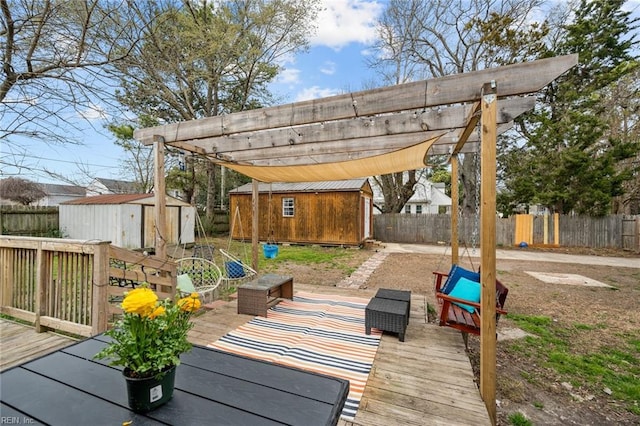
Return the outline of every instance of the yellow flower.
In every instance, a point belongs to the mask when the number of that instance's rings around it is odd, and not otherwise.
[[[157,296],[150,288],[140,287],[128,292],[122,303],[122,309],[128,313],[134,313],[144,317],[150,315],[155,309],[157,301]]]
[[[201,306],[201,302],[199,299],[198,293],[193,293],[189,296],[178,300],[177,304],[183,312],[194,312],[198,310]]]
[[[159,306],[154,309],[154,310],[149,316],[150,319],[154,319],[157,317],[166,313],[166,309],[162,306]]]

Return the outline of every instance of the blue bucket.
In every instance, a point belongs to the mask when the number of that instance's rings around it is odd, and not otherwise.
[[[279,249],[277,245],[273,244],[264,244],[263,247],[264,258],[269,259],[275,258],[278,254]]]
[[[230,262],[225,262],[225,266],[228,278],[241,278],[246,275],[241,261],[228,261]]]

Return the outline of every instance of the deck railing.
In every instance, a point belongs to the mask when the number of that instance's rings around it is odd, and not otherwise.
[[[176,285],[176,267],[174,262],[113,246],[107,241],[90,241],[27,237],[0,236],[0,312],[7,315],[32,323],[38,332],[52,329],[84,336],[91,336],[107,330],[111,319],[120,312],[119,305],[124,292],[146,281],[152,286],[161,298],[174,296]]]

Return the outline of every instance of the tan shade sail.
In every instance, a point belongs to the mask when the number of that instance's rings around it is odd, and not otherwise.
[[[434,138],[427,141],[405,148],[385,154],[354,160],[330,163],[307,165],[283,166],[262,166],[242,165],[234,163],[221,163],[227,167],[262,182],[312,182],[334,180],[343,180],[417,169],[425,167],[425,155],[430,147],[438,138]]]

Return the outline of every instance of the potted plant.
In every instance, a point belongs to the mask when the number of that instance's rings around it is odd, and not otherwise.
[[[128,399],[130,408],[137,412],[147,412],[167,402],[172,397],[175,374],[175,369],[180,363],[180,354],[192,349],[186,335],[193,325],[190,319],[193,313],[201,307],[198,293],[192,293],[186,297],[178,299],[174,302],[169,299],[160,302],[157,296],[148,286],[142,286],[126,293],[122,303],[123,315],[105,335],[110,336],[113,340],[94,357],[98,359],[111,358],[111,365],[120,365],[124,367],[123,374],[127,382]]]

